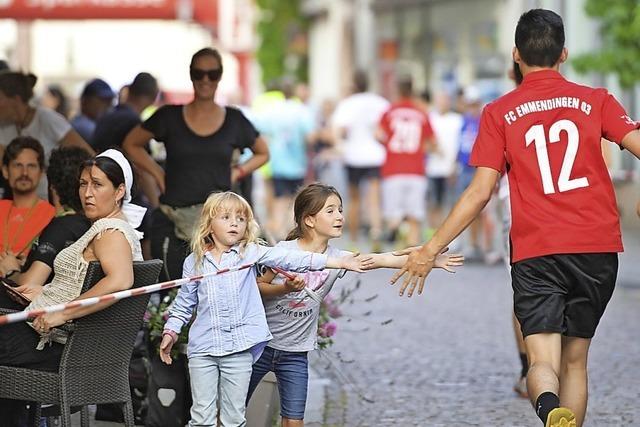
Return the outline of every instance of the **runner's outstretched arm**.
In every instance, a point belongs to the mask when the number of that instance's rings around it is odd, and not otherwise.
[[[637,158],[640,159],[640,130],[636,129],[627,134],[622,140],[621,145],[630,152]]]
[[[397,280],[407,273],[399,292],[401,296],[408,287],[408,297],[411,297],[417,285],[419,295],[423,291],[425,279],[433,267],[437,256],[456,237],[467,228],[488,202],[499,178],[500,174],[497,170],[485,167],[478,167],[471,183],[461,196],[448,216],[432,238],[419,249],[415,251],[409,251],[401,254],[409,254],[408,260],[402,269],[395,274],[391,280],[391,284],[395,284]]]

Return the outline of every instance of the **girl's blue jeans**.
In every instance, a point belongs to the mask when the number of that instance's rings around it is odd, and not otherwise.
[[[277,350],[267,346],[259,360],[253,366],[247,402],[264,376],[271,371],[275,373],[281,404],[281,416],[290,419],[300,420],[304,419],[308,386],[308,365],[307,352],[292,352]]]

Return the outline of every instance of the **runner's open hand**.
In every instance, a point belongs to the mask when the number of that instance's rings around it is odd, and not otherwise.
[[[418,289],[418,294],[422,294],[426,277],[435,265],[436,257],[427,253],[424,247],[417,250],[409,251],[409,257],[403,268],[398,271],[392,278],[390,283],[393,285],[406,273],[408,273],[403,282],[400,288],[399,295],[403,296],[408,287],[408,297],[412,297],[417,285]],[[407,249],[398,253],[405,256]]]

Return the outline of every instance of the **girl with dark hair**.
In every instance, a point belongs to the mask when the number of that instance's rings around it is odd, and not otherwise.
[[[268,149],[266,143],[253,126],[238,109],[220,106],[214,99],[223,71],[221,55],[216,49],[206,48],[195,53],[192,58],[189,71],[194,91],[194,100],[185,105],[166,105],[160,108],[146,121],[132,130],[125,139],[123,147],[136,166],[150,174],[157,184],[161,193],[160,208],[153,213],[151,221],[151,247],[152,257],[164,259],[168,277],[174,279],[180,277],[193,226],[208,195],[213,192],[230,190],[232,184],[254,171],[268,160]],[[151,138],[164,143],[167,151],[166,171],[156,163],[144,148]],[[250,149],[255,154],[248,161],[232,168],[234,151]]]
[[[79,181],[79,194],[83,209],[92,225],[77,241],[61,251],[56,257],[54,265],[55,275],[53,281],[37,290],[33,289],[25,295],[31,301],[27,308],[8,298],[7,292],[0,291],[0,308],[17,310],[30,310],[69,302],[76,299],[94,297],[131,288],[133,284],[133,261],[141,261],[142,257],[138,234],[134,228],[138,226],[142,213],[138,208],[129,204],[132,179],[131,167],[122,154],[114,150],[109,150],[98,157],[82,164]],[[55,328],[66,322],[106,308],[111,302],[87,307],[80,307],[37,317],[31,322],[16,323],[0,327],[0,365],[28,367],[45,371],[57,371],[66,337]],[[80,293],[90,261],[99,261],[106,276],[82,296]],[[14,402],[0,399],[0,412],[9,419],[24,409]]]
[[[254,364],[247,401],[265,374],[273,370],[276,376],[280,395],[282,422],[283,427],[303,426],[307,393],[308,373],[307,353],[317,348],[317,336],[320,302],[331,290],[336,280],[344,275],[345,271],[329,271],[307,272],[290,281],[269,269],[257,282],[262,295],[269,329],[273,337],[265,349],[260,359]],[[303,250],[338,257],[352,254],[329,245],[329,240],[341,237],[344,223],[341,197],[335,188],[315,182],[303,188],[298,194],[294,203],[294,218],[296,225],[285,240],[276,246],[292,250]],[[395,256],[390,253],[365,255],[371,259],[365,269],[382,268],[400,268],[408,256]],[[451,272],[451,267],[462,265],[463,257],[459,255],[439,255],[436,261],[436,266]],[[319,298],[313,299],[302,289],[306,286],[316,292]]]

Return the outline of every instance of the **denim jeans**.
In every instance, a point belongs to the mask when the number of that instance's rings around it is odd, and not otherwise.
[[[188,426],[217,426],[217,416],[218,390],[220,394],[220,419],[222,427],[241,427],[246,425],[245,413],[246,411],[245,402],[252,371],[253,355],[248,351],[223,356],[194,356],[189,359],[189,369],[193,402],[191,409],[191,420]]]
[[[290,419],[300,420],[304,419],[306,404],[308,381],[308,365],[307,352],[292,352],[277,350],[267,346],[259,360],[253,366],[247,402],[264,376],[271,371],[275,374],[280,395],[281,411],[281,416]]]

